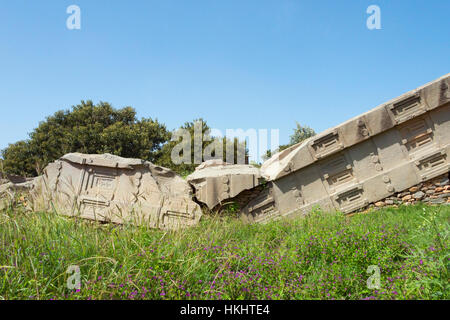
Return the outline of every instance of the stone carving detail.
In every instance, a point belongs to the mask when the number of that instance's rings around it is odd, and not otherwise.
[[[389,105],[388,109],[392,115],[394,119],[397,124],[404,122],[416,116],[425,112],[425,106],[422,102],[419,94],[415,94],[405,99],[395,103]]]
[[[358,122],[358,126],[359,132],[361,136],[366,137],[370,136],[370,132],[365,122],[361,119]]]
[[[415,161],[416,166],[417,166],[421,173],[421,178],[423,182],[434,177],[442,174],[446,172],[450,171],[450,164],[448,163],[446,150],[441,150],[436,152],[430,155],[425,156]]]
[[[269,186],[263,190],[260,195],[251,201],[242,212],[242,216],[245,221],[252,222],[262,222],[270,220],[279,217],[279,213],[277,209],[273,195],[273,189]]]
[[[383,169],[382,165],[381,165],[379,156],[374,154],[375,153],[370,153],[370,159],[376,171],[382,171]]]
[[[302,194],[301,190],[301,186],[297,186],[292,188],[293,192],[293,195],[295,200],[298,206],[299,205],[303,205],[304,203],[303,195]]]
[[[354,173],[351,164],[349,164],[344,155],[340,155],[326,162],[322,167],[323,176],[324,180],[328,183],[330,190],[334,190],[337,187],[350,181],[354,180]]]
[[[366,198],[364,198],[364,191],[362,185],[358,185],[347,190],[341,192],[335,196],[335,200],[338,204],[338,205],[342,212],[347,213],[351,212],[356,209],[366,206],[368,202]]]
[[[444,100],[449,100],[450,98],[450,86],[444,81],[442,81],[441,86],[441,101]]]
[[[386,185],[386,189],[389,193],[393,193],[395,190],[394,186],[391,183],[391,179],[388,175],[384,175],[382,178],[383,181]]]
[[[409,153],[414,152],[423,147],[433,142],[433,131],[424,118],[419,118],[413,120],[401,129],[400,130],[403,138],[401,142],[407,149]]]
[[[108,154],[98,155],[92,155],[73,153],[64,156],[47,167],[43,176],[37,182],[33,194],[36,200],[36,206],[40,205],[44,208],[54,207],[61,214],[108,222],[146,224],[156,228],[173,229],[197,224],[201,216],[201,209],[192,199],[192,191],[187,182],[170,170],[139,159],[126,159]]]
[[[338,151],[343,149],[343,145],[340,140],[338,130],[332,130],[334,131],[322,137],[310,142],[310,149],[312,153],[316,159],[320,159]]]

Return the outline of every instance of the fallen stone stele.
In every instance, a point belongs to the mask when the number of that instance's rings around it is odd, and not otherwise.
[[[108,154],[92,155],[77,153],[71,153],[48,165],[44,170],[44,174],[35,180],[32,192],[35,199],[36,206],[43,206],[46,210],[54,208],[58,213],[106,222],[146,224],[151,227],[165,229],[174,229],[196,225],[202,214],[200,206],[192,200],[192,190],[186,181],[170,170],[139,159],[128,159]]]
[[[31,187],[36,209],[54,209],[63,214],[97,220],[118,223],[131,222],[164,229],[174,229],[197,224],[201,216],[201,208],[193,199],[191,185],[195,192],[195,198],[211,209],[233,199],[245,205],[240,214],[244,220],[250,222],[262,222],[283,217],[293,217],[306,214],[316,207],[329,211],[337,210],[350,213],[373,204],[380,207],[394,200],[380,201],[395,194],[406,205],[423,197],[431,203],[444,203],[448,197],[448,179],[445,175],[450,171],[450,75],[447,75],[379,106],[344,123],[278,153],[264,163],[260,169],[246,165],[230,165],[219,160],[209,161],[199,166],[196,171],[187,178],[187,182],[170,170],[139,159],[127,159],[107,154],[100,155],[68,154],[46,167],[43,175],[34,180]],[[419,192],[419,184],[443,176],[444,180],[438,184],[444,186],[439,198],[427,188]],[[0,194],[18,185],[0,186]]]
[[[242,216],[247,221],[265,221],[285,216],[293,217],[311,212],[314,207],[319,207],[326,211],[338,210],[348,214],[420,183],[450,172],[450,74],[404,94],[346,122],[285,150],[275,155],[261,166],[261,175],[269,181],[268,187],[264,190],[243,209]]]

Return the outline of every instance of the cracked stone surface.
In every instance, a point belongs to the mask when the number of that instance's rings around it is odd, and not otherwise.
[[[95,155],[76,153],[71,153],[48,165],[45,169],[43,175],[36,180],[33,194],[36,204],[48,208],[52,205],[62,214],[101,221],[120,223],[129,222],[139,224],[145,224],[155,228],[166,229],[176,229],[197,224],[202,214],[200,206],[192,200],[192,191],[187,182],[171,170],[139,159],[129,159],[107,154]]]
[[[258,186],[261,180],[261,176],[258,168],[250,165],[232,165],[221,160],[209,160],[196,168],[195,172],[188,176],[187,181],[195,188],[195,196],[197,200],[207,205],[210,210],[230,199],[235,197],[245,190],[248,190]]]

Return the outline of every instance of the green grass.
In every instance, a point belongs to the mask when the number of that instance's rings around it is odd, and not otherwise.
[[[450,206],[430,207],[419,206],[388,208],[374,212],[347,217],[339,213],[324,213],[317,210],[306,219],[282,220],[262,225],[248,225],[229,217],[204,217],[199,226],[178,232],[166,232],[128,225],[122,226],[103,224],[60,216],[53,213],[27,213],[19,208],[0,211],[0,298],[9,299],[449,299],[449,228]],[[66,272],[70,265],[79,265],[81,273],[81,290],[68,289],[67,281],[71,274]],[[367,279],[372,275],[366,271],[371,264],[380,267],[380,289],[368,289]]]

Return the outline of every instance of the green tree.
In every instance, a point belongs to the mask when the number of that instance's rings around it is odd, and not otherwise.
[[[30,141],[26,141],[20,141],[13,144],[9,144],[7,148],[2,151],[2,156],[4,160],[1,161],[1,171],[5,173],[14,174],[24,176],[29,176],[33,174],[39,166],[38,160],[33,153],[31,149]]]
[[[139,158],[155,162],[161,155],[161,147],[170,139],[170,134],[164,125],[155,120],[142,118],[138,120],[134,109],[130,107],[115,109],[109,103],[103,102],[95,105],[90,101],[82,101],[80,105],[73,106],[71,110],[61,110],[50,116],[37,127],[30,135],[30,139],[12,144],[2,151],[4,172],[29,176],[40,174],[41,170],[49,163],[70,152],[93,153],[109,153],[125,157]]]
[[[311,137],[316,135],[316,132],[311,128],[307,126],[303,126],[298,122],[296,122],[296,129],[295,127],[294,132],[290,137],[290,143],[288,147],[301,142]]]
[[[202,118],[193,120],[192,122],[187,122],[178,129],[186,130],[189,134],[189,141],[183,141],[184,136],[183,138],[182,134],[177,140],[175,137],[176,131],[170,133],[170,141],[163,146],[161,151],[161,155],[157,161],[157,164],[171,169],[184,176],[194,171],[196,166],[199,165],[194,163],[194,145],[194,136],[195,126],[197,125],[198,133],[201,127],[201,137],[210,129],[206,122]],[[190,160],[190,163],[184,163],[176,164],[172,159],[172,151],[178,144],[183,143],[190,143],[190,152],[189,156]],[[211,142],[202,141],[202,153],[203,149]],[[180,155],[184,155],[182,151]]]
[[[237,163],[239,151],[244,153],[244,159],[248,159],[248,151],[245,142],[239,142],[237,138],[233,139],[228,139],[225,137],[215,137],[210,134],[211,129],[202,118],[196,119],[191,122],[187,122],[177,130],[171,133],[171,141],[164,145],[161,151],[161,155],[158,159],[157,164],[171,169],[183,176],[185,176],[193,172],[198,165],[203,161],[208,160],[205,156],[205,151],[209,151],[207,147],[212,149],[210,156],[216,158],[221,156],[215,152],[217,148],[222,151],[222,159],[226,162],[227,148],[233,148],[233,163]],[[172,152],[176,146],[183,146],[184,143],[189,153],[186,158],[190,163],[183,162],[178,164],[173,161],[172,156]],[[189,134],[185,138],[180,130],[180,129]],[[195,133],[197,133],[197,139],[201,139],[196,145],[195,140]],[[196,154],[195,146],[202,146],[200,151],[200,147]],[[184,155],[182,149],[180,152],[180,158]],[[218,147],[213,149],[213,143]],[[175,137],[178,130],[178,138]],[[195,158],[197,153],[198,160]]]
[[[298,122],[296,122],[296,128],[294,128],[294,132],[290,137],[290,143],[285,145],[280,145],[278,149],[273,152],[269,149],[270,150],[267,150],[266,154],[263,158],[264,161],[270,158],[272,155],[284,150],[296,144],[300,143],[309,138],[316,135],[316,133],[313,129],[308,126],[303,126]]]

